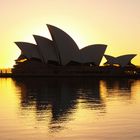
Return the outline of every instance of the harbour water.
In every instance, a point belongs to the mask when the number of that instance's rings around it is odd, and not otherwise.
[[[0,140],[70,140],[130,140],[139,140],[140,138],[140,80],[129,79],[123,78],[125,79],[110,78],[106,79],[84,78],[85,79],[77,78],[18,78],[14,79],[10,78],[0,78]]]

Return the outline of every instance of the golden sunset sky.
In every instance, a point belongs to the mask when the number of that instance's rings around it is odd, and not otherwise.
[[[45,37],[51,38],[47,29],[46,24],[51,24],[60,28],[69,34],[73,38],[80,48],[84,47],[91,44],[107,44],[108,46],[105,54],[116,56],[127,54],[137,54],[137,55],[132,62],[137,65],[140,65],[140,0],[0,0],[0,63],[0,68],[8,68],[13,66],[15,62],[13,61],[20,55],[20,51],[14,43],[16,41],[21,41],[35,43],[32,34],[41,35]],[[105,61],[105,59],[102,60]]]

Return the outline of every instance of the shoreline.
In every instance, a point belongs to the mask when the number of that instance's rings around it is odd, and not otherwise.
[[[62,77],[71,78],[71,77],[74,78],[72,77],[78,78],[82,78],[86,77],[89,78],[87,77],[91,78],[89,77],[96,78],[127,78],[140,79],[140,74],[131,74],[133,75],[129,74],[94,74],[96,73],[90,74],[92,73],[88,74],[89,73],[85,74],[18,74],[6,73],[2,73],[4,74],[0,74],[0,78],[16,78],[20,77],[18,78],[22,77],[20,78],[27,77],[25,78],[32,77],[41,77],[52,78],[50,77],[55,78],[62,78],[60,77],[64,78]]]

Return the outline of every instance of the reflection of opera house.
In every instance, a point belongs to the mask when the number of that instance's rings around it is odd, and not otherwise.
[[[34,38],[37,44],[33,44],[25,42],[16,42],[16,45],[20,48],[21,52],[21,54],[17,60],[16,59],[16,64],[12,70],[13,74],[22,75],[32,75],[61,76],[91,76],[109,73],[113,70],[116,72],[120,73],[124,68],[128,70],[128,67],[132,69],[131,59],[136,56],[135,55],[135,54],[126,55],[118,57],[113,57],[108,55],[104,55],[105,50],[106,50],[107,45],[102,44],[98,44],[90,45],[84,48],[80,49],[79,49],[77,45],[71,37],[66,33],[60,29],[51,25],[47,25],[49,30],[52,37],[52,40],[47,39],[47,38],[36,35],[34,35]],[[99,66],[103,56],[107,59],[106,66]]]

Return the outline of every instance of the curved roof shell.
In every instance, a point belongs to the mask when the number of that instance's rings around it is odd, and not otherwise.
[[[110,65],[117,64],[118,63],[116,57],[115,57],[108,55],[104,55],[104,57],[105,57],[107,61],[106,64],[112,64]]]
[[[34,38],[37,44],[37,46],[44,62],[45,63],[49,62],[47,61],[49,60],[59,62],[59,59],[57,55],[56,49],[53,44],[53,41],[50,40],[44,37],[36,35],[33,35]]]
[[[73,39],[66,33],[62,30],[56,27],[51,25],[47,25],[47,26],[49,30],[51,35],[54,42],[54,46],[55,46],[59,57],[60,63],[60,64],[65,65],[69,63],[69,62],[74,60],[75,62],[78,58],[80,57],[78,57],[80,53],[79,50],[78,46],[77,45]]]
[[[80,51],[81,55],[82,63],[94,63],[95,65],[99,65],[101,61],[107,46],[108,45],[100,44],[93,44],[95,45],[90,45],[86,47],[81,49]]]
[[[23,42],[15,42],[15,43],[20,49],[22,53],[22,56],[23,54],[26,58],[30,59],[31,58],[36,58],[41,60],[41,57],[39,53],[36,45],[31,43]]]
[[[107,60],[106,64],[112,64],[110,65],[117,64],[118,64],[123,67],[129,64],[131,61],[136,55],[137,54],[126,54],[128,55],[124,55],[116,57],[115,57],[108,55],[104,55]]]

